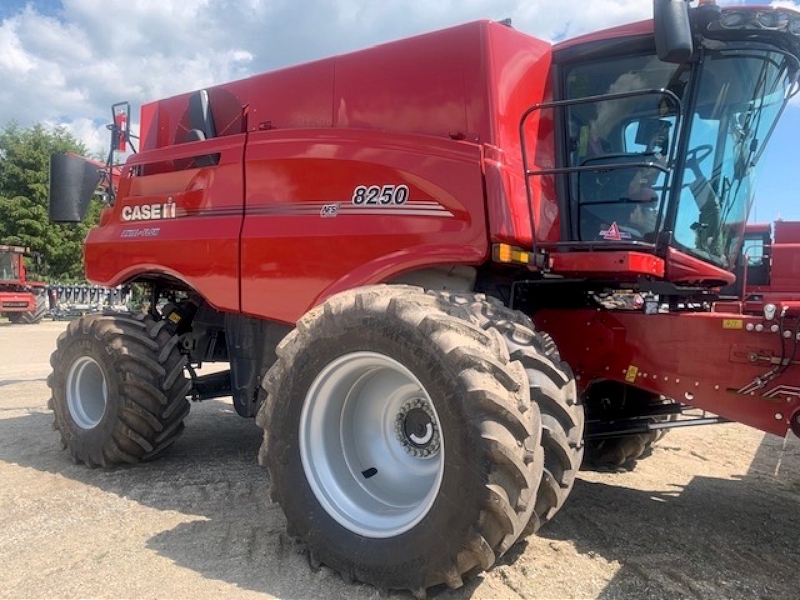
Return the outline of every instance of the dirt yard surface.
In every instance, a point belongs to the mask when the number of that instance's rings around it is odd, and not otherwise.
[[[49,356],[65,323],[48,321],[32,326],[0,326],[0,598],[291,598],[336,599],[380,598],[373,587],[346,583],[327,569],[312,571],[302,548],[285,537],[282,511],[268,501],[266,473],[255,461],[261,435],[254,422],[238,418],[227,401],[210,401],[193,405],[185,433],[163,459],[145,465],[108,471],[74,465],[60,448],[51,412],[47,411]],[[516,546],[495,567],[460,590],[434,590],[439,598],[770,598],[800,598],[800,444],[797,439],[781,440],[737,424],[671,431],[654,453],[629,473],[582,473],[564,511],[536,537]]]

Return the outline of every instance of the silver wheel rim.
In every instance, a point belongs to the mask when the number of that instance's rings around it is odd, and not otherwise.
[[[350,531],[370,538],[389,538],[408,531],[420,522],[430,510],[438,494],[444,470],[444,444],[437,414],[428,393],[412,372],[398,362],[384,355],[371,352],[357,352],[342,356],[327,365],[315,379],[305,397],[300,421],[299,438],[302,465],[307,479],[317,499],[331,517]]]
[[[80,428],[88,430],[98,426],[105,412],[108,401],[108,396],[106,380],[100,365],[92,358],[85,356],[75,361],[70,368],[67,378],[66,392],[68,409],[73,420]]]

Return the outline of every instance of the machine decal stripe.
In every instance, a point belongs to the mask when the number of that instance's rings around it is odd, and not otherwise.
[[[342,202],[319,201],[315,202],[281,203],[247,208],[246,212],[248,216],[256,216],[273,215],[280,216],[319,215],[322,210],[329,207],[335,207],[335,213],[350,215],[380,215],[453,217],[453,213],[437,203],[433,202],[417,202],[411,201],[400,205],[366,206]]]
[[[788,385],[779,385],[767,392],[764,396],[768,398],[771,398],[782,395],[786,395],[788,396],[793,395],[800,396],[800,388]]]
[[[176,218],[240,217],[245,215],[250,216],[292,216],[319,215],[323,208],[335,206],[337,214],[359,215],[433,216],[438,217],[454,217],[453,213],[438,203],[429,201],[410,201],[401,205],[366,206],[360,205],[354,205],[348,202],[314,201],[292,203],[273,203],[254,207],[238,208],[225,207],[191,208],[177,207],[175,214]],[[151,219],[157,221],[164,221],[168,219]]]

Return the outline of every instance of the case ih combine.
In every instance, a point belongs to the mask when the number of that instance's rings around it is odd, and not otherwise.
[[[433,585],[461,586],[464,577],[488,568],[517,541],[551,520],[566,500],[585,451],[595,463],[617,465],[637,456],[667,427],[734,420],[780,436],[800,431],[800,304],[794,296],[764,295],[765,302],[719,300],[722,286],[732,284],[752,197],[756,164],[785,104],[797,87],[800,13],[780,8],[698,6],[676,0],[656,0],[654,19],[551,46],[497,22],[474,23],[143,105],[140,148],[122,167],[118,185],[85,247],[87,278],[99,285],[146,284],[152,296],[148,315],[92,315],[70,323],[52,356],[51,403],[64,446],[76,461],[104,467],[156,458],[178,438],[189,409],[189,400],[231,395],[237,412],[265,429],[260,459],[268,467],[273,498],[282,504],[291,533],[307,543],[312,564],[326,564],[347,578],[424,595]],[[51,168],[51,217],[57,221],[78,220],[102,174],[75,156],[55,156]],[[127,110],[115,107],[114,148],[128,140]],[[198,377],[192,366],[227,361],[231,371]],[[711,414],[695,418],[682,415],[688,406]]]
[[[30,254],[28,249],[17,246],[0,245],[0,316],[5,316],[13,323],[24,323],[31,324],[40,322],[47,312],[48,306],[46,295],[46,284],[28,281],[24,258]]]

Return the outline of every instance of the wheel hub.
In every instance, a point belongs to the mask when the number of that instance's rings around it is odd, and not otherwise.
[[[353,533],[372,538],[386,538],[399,535],[413,528],[422,520],[434,504],[444,473],[444,441],[434,405],[423,385],[407,367],[390,357],[374,352],[361,351],[340,356],[325,366],[312,383],[305,397],[299,425],[299,446],[304,473],[317,499],[330,516]]]
[[[420,398],[410,400],[403,405],[395,420],[395,429],[396,437],[408,454],[417,458],[431,458],[438,453],[440,446],[440,435],[434,414],[428,402]]]
[[[108,391],[105,376],[101,367],[94,359],[88,356],[82,356],[71,365],[66,380],[66,392],[67,406],[71,416],[76,425],[82,429],[90,430],[96,427],[102,419],[108,405]]]

